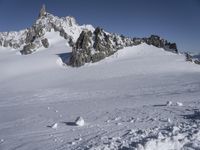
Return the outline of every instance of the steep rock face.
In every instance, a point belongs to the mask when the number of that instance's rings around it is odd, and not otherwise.
[[[149,44],[147,45],[152,45],[158,47],[159,48],[163,48],[165,44],[165,40],[161,39],[159,36],[155,35],[152,35],[148,38],[144,38],[145,43]]]
[[[200,60],[194,60],[194,63],[200,65]]]
[[[122,35],[112,34],[106,32],[102,29],[98,27],[97,27],[94,32],[88,31],[86,30],[81,33],[78,39],[73,48],[72,55],[68,64],[74,67],[78,67],[84,65],[85,63],[92,62],[96,62],[101,60],[113,54],[118,50],[122,49],[125,47],[138,45],[142,43],[147,43],[147,44],[155,46],[159,48],[163,48],[164,50],[169,51],[174,53],[178,53],[178,51],[175,43],[171,43],[166,40],[160,38],[159,36],[153,35],[148,38],[129,38]]]
[[[189,53],[185,53],[186,61],[188,61],[193,62],[193,58]]]
[[[49,43],[47,38],[41,40],[42,44],[45,48],[48,48],[49,47]]]
[[[76,67],[82,66],[83,65],[86,63],[91,61],[91,53],[93,41],[92,40],[92,32],[87,30],[84,30],[80,35],[77,41],[74,46],[72,51],[72,55],[70,59],[69,65]]]
[[[186,61],[192,62],[198,65],[200,65],[200,55],[198,54],[194,54],[186,52],[185,53]]]
[[[119,49],[123,48],[124,45],[129,45],[134,43],[130,41],[132,40],[130,39],[122,39],[122,37],[115,35],[114,35],[107,33],[102,29],[98,27],[97,27],[94,32],[93,32],[86,30],[82,31],[82,32],[79,37],[73,48],[72,55],[68,64],[72,66],[77,67],[84,65],[85,63],[92,62],[96,62],[101,60],[113,54]]]
[[[156,35],[152,35],[148,38],[143,38],[144,42],[148,44],[148,45],[152,45],[159,48],[163,48],[164,50],[169,51],[174,53],[178,53],[178,51],[177,47],[175,43],[171,43],[166,40],[160,38],[160,37]]]

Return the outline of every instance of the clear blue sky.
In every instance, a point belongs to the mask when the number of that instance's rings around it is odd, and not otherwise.
[[[90,24],[103,27],[106,31],[119,33],[133,37],[141,37],[148,36],[152,34],[157,34],[169,40],[177,43],[178,47],[181,51],[193,51],[200,52],[200,0],[0,0],[0,31],[20,30],[19,29],[30,27],[37,17],[42,4],[46,4],[48,12],[58,16],[65,16],[70,15],[75,17],[80,24]]]

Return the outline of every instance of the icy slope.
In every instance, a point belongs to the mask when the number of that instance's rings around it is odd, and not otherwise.
[[[0,150],[11,150],[15,149],[22,150],[31,150],[38,149],[42,150],[95,149],[124,149],[137,147],[139,149],[159,149],[157,145],[167,145],[171,144],[170,148],[175,149],[177,145],[181,147],[199,148],[199,136],[198,113],[194,113],[194,109],[199,109],[200,81],[200,70],[199,66],[185,61],[184,56],[171,53],[145,44],[120,50],[113,55],[97,63],[90,63],[80,68],[74,68],[67,66],[62,66],[61,58],[65,59],[71,55],[71,48],[67,46],[69,44],[55,32],[44,35],[50,39],[50,47],[45,50],[41,48],[39,53],[35,53],[26,56],[16,55],[17,51],[0,49],[0,71],[1,69],[0,81]],[[74,125],[74,121],[80,115],[85,121],[85,125],[80,127]],[[177,136],[170,128],[178,127]],[[167,101],[172,101],[173,105],[169,107],[165,105]],[[182,143],[176,140],[179,136],[184,139]],[[182,102],[183,107],[176,105],[176,102]],[[170,140],[170,137],[174,137],[174,140]],[[52,128],[55,124],[57,128]],[[190,138],[191,134],[195,136]],[[166,139],[164,143],[162,139]]]

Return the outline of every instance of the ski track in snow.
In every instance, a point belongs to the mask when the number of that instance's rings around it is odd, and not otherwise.
[[[60,58],[61,54],[65,56],[70,56],[71,50],[63,39],[59,39],[58,33],[51,32],[46,35],[50,40],[50,48],[46,50],[42,49],[38,52],[27,56],[16,55],[17,51],[13,51],[9,49],[0,49],[0,67],[1,71],[0,82],[0,150],[32,150],[36,149],[43,150],[63,150],[84,149],[97,150],[118,149],[125,150],[130,149],[141,150],[196,149],[200,149],[200,129],[199,124],[200,114],[198,112],[200,105],[200,66],[191,63],[185,62],[184,57],[180,55],[173,54],[157,48],[143,44],[136,47],[126,48],[109,57],[97,63],[91,64],[87,64],[80,68],[72,68],[67,66],[63,66]],[[85,121],[85,125],[81,127],[74,125],[74,121],[78,116],[82,116]],[[171,101],[173,106],[166,106],[166,101]],[[58,125],[55,130],[51,126],[56,123]],[[183,106],[176,105],[177,102],[183,103]]]

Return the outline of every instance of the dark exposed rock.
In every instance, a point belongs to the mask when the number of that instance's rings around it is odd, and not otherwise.
[[[86,30],[82,31],[82,32],[79,37],[77,41],[75,46],[77,47],[74,47],[78,50],[82,50],[89,51],[92,47],[92,32],[87,30]]]
[[[9,47],[13,47],[13,45],[11,41],[9,41]]]
[[[194,63],[200,65],[200,60],[195,60]]]
[[[56,30],[60,32],[60,36],[65,38],[64,39],[69,39],[69,37],[68,34],[65,31],[64,29],[59,29],[59,28],[56,28]],[[60,31],[59,30],[60,30]]]
[[[188,61],[192,62],[192,56],[190,54],[186,53],[185,52],[186,61]]]
[[[90,62],[90,56],[84,53],[85,52],[77,51],[73,49],[71,59],[70,57],[69,65],[73,66],[74,67],[79,67],[83,65],[88,62]]]
[[[93,33],[90,31],[84,30],[80,35],[73,49],[72,56],[71,56],[69,64],[75,67],[79,67],[79,66],[83,65],[88,62],[96,62],[103,59],[108,56],[112,54],[111,53],[113,54],[113,50],[111,41],[110,36],[106,34],[103,30],[98,27]]]
[[[74,47],[75,45],[75,44],[72,39],[73,38],[69,37],[69,41],[68,42],[70,47]]]
[[[91,61],[94,62],[98,62],[100,60],[104,59],[106,56],[107,55],[103,52],[98,52],[100,53],[95,53],[95,54],[91,56]]]
[[[24,49],[20,51],[22,55],[24,55],[31,54],[34,50],[36,47],[37,46],[33,43],[30,43],[26,45],[22,48]]]
[[[47,38],[41,40],[42,44],[45,48],[48,48],[49,47],[49,43]]]
[[[64,39],[67,39],[65,40],[70,39],[72,40],[73,39],[69,37],[67,33],[64,34]]]
[[[148,39],[147,37],[145,42],[149,45],[152,45],[158,47],[159,48],[163,48],[165,44],[165,41],[161,39],[160,38],[160,37],[155,35],[151,35]]]
[[[132,45],[136,46],[142,43],[142,39],[138,38],[134,38],[132,39],[133,43]]]
[[[42,25],[35,25],[31,28],[33,28],[34,33],[36,37],[36,38],[40,38],[40,37],[44,36],[45,33],[44,28]]]
[[[15,43],[11,46],[15,49],[21,48],[20,47],[20,45],[16,43]]]
[[[70,59],[69,65],[76,67],[77,67],[81,66],[88,62],[90,62],[91,58],[92,41],[92,32],[90,31],[84,30],[80,35],[77,41],[74,46],[72,51],[72,55]]]
[[[169,51],[174,53],[178,53],[177,47],[175,43],[171,43],[165,40],[160,38],[159,36],[153,35],[152,35],[148,38],[135,38],[131,39],[124,36],[123,35],[111,34],[106,33],[102,28],[97,27],[93,33],[90,31],[83,31],[80,35],[73,49],[72,55],[70,59],[69,64],[75,67],[78,67],[83,65],[88,62],[96,62],[101,60],[115,53],[116,51],[125,47],[138,45],[142,43],[147,43],[148,45],[152,45],[159,48],[163,48],[164,50]]]
[[[97,27],[94,32],[94,43],[93,48],[97,51],[101,52],[105,52],[107,54],[111,52],[109,51],[113,51],[113,47],[110,36],[103,31],[103,29],[102,29],[98,27]],[[100,56],[99,58],[101,58]],[[101,55],[102,57],[102,54]]]
[[[60,32],[60,36],[64,37],[65,36],[65,32],[64,29],[61,29]]]
[[[36,38],[36,34],[34,29],[33,28],[29,28],[31,29],[28,29],[28,31],[26,35],[26,39],[25,40],[26,44],[34,42],[34,41]]]
[[[177,47],[175,43],[171,43],[166,40],[160,38],[160,37],[156,35],[152,35],[148,38],[143,38],[143,40],[146,44],[156,46],[154,47],[162,48],[167,51],[173,52],[174,53],[178,53],[178,51]]]
[[[164,50],[169,51],[174,53],[178,53],[178,49],[177,48],[176,43],[172,43],[168,42],[164,45]]]
[[[8,47],[9,45],[9,41],[5,40],[3,45],[4,47]]]

